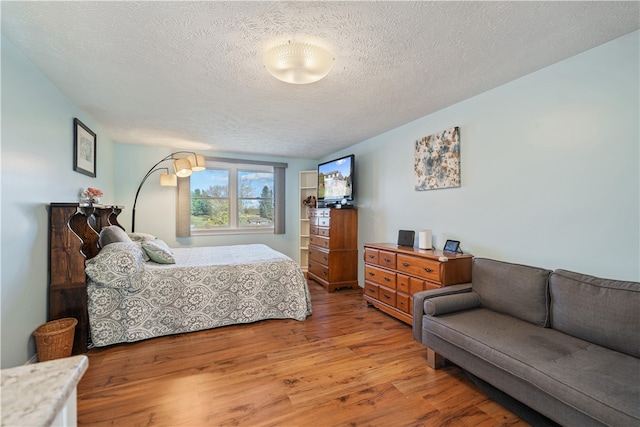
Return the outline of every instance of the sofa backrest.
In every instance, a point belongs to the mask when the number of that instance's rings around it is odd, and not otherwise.
[[[549,304],[548,281],[551,270],[481,258],[474,258],[472,273],[472,290],[479,294],[481,306],[507,314],[542,327],[549,327]]]
[[[566,334],[636,357],[640,357],[640,283],[605,279],[564,270],[555,270],[550,278],[551,314],[551,327]]]

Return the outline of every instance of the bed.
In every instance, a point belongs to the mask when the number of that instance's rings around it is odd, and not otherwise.
[[[93,345],[99,347],[125,342],[133,342],[155,337],[214,328],[234,324],[250,323],[268,319],[292,319],[303,321],[312,311],[308,287],[300,268],[291,258],[262,244],[210,247],[176,248],[169,251],[176,263],[165,264],[143,259],[144,251],[138,243],[115,242],[107,245],[86,264],[89,322]]]
[[[251,245],[183,248],[170,248],[158,238],[142,233],[126,233],[117,220],[123,207],[80,203],[50,203],[49,208],[49,300],[48,321],[71,316],[78,320],[74,338],[73,354],[83,354],[92,346],[98,347],[236,324],[243,324],[269,319],[292,319],[303,321],[312,311],[308,287],[301,269],[291,258],[264,245]]]

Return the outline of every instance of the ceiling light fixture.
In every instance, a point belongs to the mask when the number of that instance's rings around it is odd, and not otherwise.
[[[294,43],[291,42],[274,47],[266,51],[263,58],[264,64],[267,69],[273,76],[282,81],[293,84],[307,84],[316,82],[325,77],[330,71],[333,65],[334,59],[330,53],[325,49],[321,47],[305,43]]]

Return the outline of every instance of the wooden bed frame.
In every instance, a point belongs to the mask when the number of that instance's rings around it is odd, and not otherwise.
[[[73,354],[87,353],[90,337],[87,304],[87,283],[85,271],[85,262],[98,254],[100,250],[98,242],[100,230],[105,226],[115,225],[125,230],[116,219],[122,210],[123,206],[113,206],[77,203],[51,203],[49,207],[49,273],[48,296],[48,321],[72,316],[78,320],[74,337]]]

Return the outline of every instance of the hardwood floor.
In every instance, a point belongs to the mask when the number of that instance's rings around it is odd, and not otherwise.
[[[360,290],[345,290],[329,294],[313,281],[310,285],[314,312],[306,321],[272,320],[156,339],[88,351],[89,367],[78,387],[78,426],[124,425],[129,426],[446,426],[527,426],[525,422],[488,398],[455,365],[436,371],[427,367],[424,347],[412,340],[410,327],[375,309],[363,305]]]

